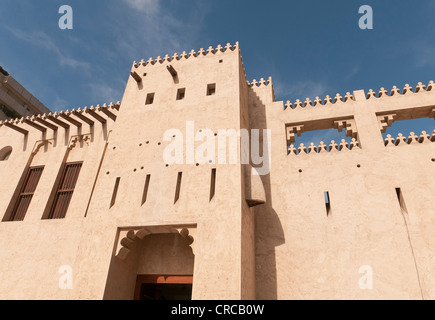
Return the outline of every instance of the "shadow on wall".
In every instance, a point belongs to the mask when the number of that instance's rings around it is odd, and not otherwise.
[[[273,202],[271,188],[271,174],[261,176],[266,195],[266,204],[254,208],[255,220],[256,270],[256,298],[259,300],[278,300],[277,272],[275,247],[285,244],[285,238],[283,229],[278,215],[273,208]],[[250,118],[250,125],[252,129],[267,129],[266,107],[259,97],[251,89],[250,94],[250,109],[248,113],[256,115],[255,119]],[[263,147],[260,142],[260,151]]]
[[[13,150],[12,147],[8,146],[1,149],[0,150],[0,161],[7,161],[12,153]]]
[[[285,238],[281,223],[279,218],[272,206],[272,200],[270,186],[270,176],[264,176],[263,182],[266,192],[267,203],[254,209],[256,233],[256,298],[259,300],[278,300],[277,274],[276,259],[275,248],[285,243]]]

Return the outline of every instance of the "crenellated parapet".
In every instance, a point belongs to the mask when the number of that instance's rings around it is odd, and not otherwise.
[[[432,143],[430,142],[435,142],[435,129],[431,135],[430,135],[425,131],[424,131],[419,135],[417,135],[413,132],[412,131],[408,137],[405,136],[401,133],[400,132],[395,140],[391,135],[387,135],[385,141],[385,146],[388,147],[401,146],[410,145],[415,144],[413,145]]]
[[[42,133],[42,140],[46,139],[46,135],[47,131],[57,132],[61,128],[68,130],[72,127],[76,127],[79,132],[83,126],[88,125],[92,127],[97,123],[100,123],[104,128],[109,120],[116,121],[117,115],[121,105],[119,101],[117,103],[113,103],[88,107],[56,112],[24,117],[10,120],[0,121],[0,127],[6,127],[22,134],[27,137],[29,133],[29,129],[35,129]]]
[[[310,108],[315,107],[325,107],[331,105],[336,105],[354,102],[355,100],[354,96],[348,91],[344,97],[337,93],[334,98],[328,95],[323,99],[316,97],[314,101],[308,98],[303,101],[297,98],[294,102],[288,101],[285,104],[285,110],[294,110]]]
[[[355,96],[348,91],[344,97],[339,94],[336,94],[335,97],[328,95],[323,99],[316,97],[313,102],[309,97],[304,100],[297,99],[293,102],[289,100],[284,104],[284,110],[295,110],[311,108],[316,107],[325,107],[331,105],[337,105],[351,103],[355,101]],[[393,86],[393,87],[389,92],[385,88],[381,88],[378,93],[371,89],[367,92],[366,98],[367,100],[376,99],[382,99],[390,97],[409,96],[416,94],[422,94],[435,91],[435,85],[434,81],[430,81],[427,86],[420,81],[415,88],[412,87],[408,84],[405,85],[403,89],[399,89],[397,86]]]
[[[290,144],[288,148],[288,156],[295,156],[310,155],[324,153],[344,152],[352,150],[359,149],[360,148],[359,143],[354,137],[351,141],[349,144],[344,138],[338,145],[333,139],[329,145],[327,145],[322,140],[318,146],[312,142],[308,147],[301,143],[297,149],[294,144]]]
[[[276,101],[274,89],[273,84],[272,77],[270,77],[266,80],[262,77],[259,82],[255,79],[251,82],[250,82],[246,80],[247,85],[261,100],[266,101],[270,101],[274,102]]]
[[[407,96],[415,94],[419,94],[434,91],[435,85],[434,81],[431,80],[427,86],[426,86],[420,81],[414,89],[407,83],[401,91],[397,86],[393,86],[392,90],[388,92],[385,88],[381,88],[379,92],[377,93],[371,89],[369,91],[367,95],[367,100],[372,99],[383,99],[388,97]]]
[[[155,59],[151,57],[146,61],[143,58],[139,63],[135,61],[133,63],[133,70],[138,68],[141,66],[146,67],[150,67],[156,65],[161,65],[181,61],[192,59],[197,59],[202,57],[218,55],[239,50],[239,44],[237,41],[236,44],[232,46],[229,42],[225,47],[218,45],[215,49],[211,46],[205,51],[203,47],[199,51],[191,50],[188,54],[185,50],[181,54],[175,53],[170,57],[168,54],[163,57],[159,56]]]
[[[247,81],[247,85],[252,88],[256,88],[257,87],[261,88],[263,87],[267,87],[274,84],[272,82],[272,77],[269,77],[268,80],[266,80],[263,78],[260,79],[260,81],[258,81],[255,79],[251,82]]]

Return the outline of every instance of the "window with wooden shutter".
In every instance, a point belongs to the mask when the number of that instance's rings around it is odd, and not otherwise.
[[[58,187],[56,193],[54,201],[48,219],[61,219],[65,218],[72,196],[77,182],[82,165],[82,162],[78,162],[76,163],[72,163],[66,164]]]
[[[18,199],[15,205],[10,218],[9,221],[23,221],[27,212],[36,189],[43,171],[45,167],[41,166],[42,167],[33,167],[29,168],[19,194]]]

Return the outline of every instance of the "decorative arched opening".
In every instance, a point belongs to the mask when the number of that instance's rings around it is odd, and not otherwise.
[[[5,161],[9,159],[10,155],[11,155],[13,150],[11,146],[8,146],[1,149],[0,150],[0,161]]]
[[[104,296],[104,300],[129,300],[133,299],[142,300],[150,299],[159,300],[190,300],[193,286],[194,254],[192,246],[194,239],[190,234],[196,230],[196,226],[178,227],[160,226],[156,227],[149,227],[119,230],[108,274]]]

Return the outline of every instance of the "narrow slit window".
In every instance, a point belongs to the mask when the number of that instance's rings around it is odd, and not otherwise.
[[[182,174],[182,172],[179,172],[178,175],[176,189],[174,201],[174,205],[179,200],[181,188]]]
[[[177,95],[176,99],[178,100],[182,100],[186,97],[185,96],[186,89],[184,88],[180,89],[177,90]]]
[[[396,188],[396,193],[398,198],[399,204],[401,208],[402,212],[408,214],[408,212],[404,199],[401,189],[402,188]]]
[[[55,197],[48,219],[61,219],[65,218],[71,200],[76,186],[77,182],[82,166],[82,162],[75,163],[68,163],[65,165],[59,185],[58,185]]]
[[[115,185],[113,191],[110,207],[111,208],[115,205],[118,191],[120,182],[120,179],[122,178],[118,177],[116,179]]]
[[[151,176],[152,175],[147,175],[144,188],[143,192],[142,201],[142,205],[146,203],[147,199],[148,192]]]
[[[43,166],[39,167],[35,167],[29,168],[22,186],[20,192],[18,199],[15,205],[11,215],[9,221],[23,221],[30,205],[32,199],[35,192],[44,168]]]
[[[208,84],[207,89],[207,96],[211,96],[216,94],[216,84]]]
[[[146,102],[145,103],[146,105],[150,105],[154,103],[154,101],[155,93],[149,93],[146,98]]]
[[[210,201],[212,201],[215,195],[216,179],[216,169],[212,169],[211,174],[211,178],[210,195]]]
[[[326,213],[327,211],[327,216],[330,216],[332,212],[331,209],[331,204],[329,192],[325,192],[324,195],[325,201]]]

